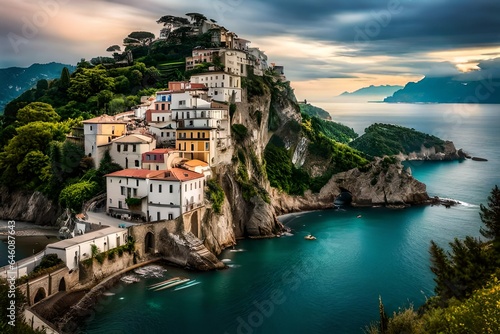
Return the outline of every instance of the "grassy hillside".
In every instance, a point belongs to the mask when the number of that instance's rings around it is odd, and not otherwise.
[[[376,123],[365,129],[365,134],[350,143],[348,145],[370,156],[394,155],[400,153],[407,154],[416,151],[420,151],[422,146],[429,148],[434,146],[443,148],[444,141],[437,137],[408,128],[400,126],[387,124]]]
[[[301,104],[303,103],[299,104],[301,113],[307,114],[308,116],[321,118],[322,119],[327,119],[327,120],[331,119],[331,117],[329,113],[323,109],[312,105],[310,104]]]

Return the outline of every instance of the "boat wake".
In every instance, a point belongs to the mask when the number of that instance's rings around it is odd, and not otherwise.
[[[229,259],[225,258],[227,259],[222,259],[221,261],[225,263],[227,262],[231,262],[233,260]]]
[[[163,267],[158,265],[150,265],[148,266],[147,266],[135,269],[134,272],[142,277],[147,278],[157,278],[162,277],[167,270]]]
[[[122,277],[120,280],[125,283],[129,284],[139,282],[140,280],[139,278],[133,275],[129,275]]]
[[[232,252],[243,252],[247,250],[244,249],[232,249],[228,251]]]
[[[467,207],[471,207],[475,208],[480,206],[479,205],[473,204],[458,200],[450,198],[439,198],[442,200],[446,201],[450,201],[455,202],[462,206]]]
[[[241,265],[235,264],[228,264],[227,267],[233,268],[237,268],[241,267]]]

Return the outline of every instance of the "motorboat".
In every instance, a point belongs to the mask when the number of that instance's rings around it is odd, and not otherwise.
[[[304,238],[307,240],[316,240],[316,237],[312,235],[308,234],[310,235],[305,236]]]

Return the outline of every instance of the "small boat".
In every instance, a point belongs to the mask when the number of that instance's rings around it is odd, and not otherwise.
[[[154,291],[159,291],[179,285],[189,281],[191,279],[186,279],[188,278],[184,279],[162,286],[158,288],[154,289]]]
[[[174,277],[158,283],[150,285],[148,288],[150,289],[154,289],[170,283],[181,280],[181,277]]]
[[[176,291],[191,287],[195,285],[197,285],[201,283],[202,282],[198,282],[195,280],[190,282],[189,282],[184,285],[181,286],[174,289],[174,291]]]
[[[356,216],[358,217],[356,218],[362,218],[362,215],[360,214]]]
[[[312,235],[308,234],[310,235],[305,236],[304,238],[307,240],[316,240],[316,237]]]

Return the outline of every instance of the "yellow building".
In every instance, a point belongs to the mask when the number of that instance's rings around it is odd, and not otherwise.
[[[126,134],[127,126],[127,122],[123,120],[118,120],[113,116],[104,115],[83,121],[85,141],[85,153],[88,157],[92,157],[94,159],[95,167],[98,168],[104,152],[113,139],[120,137]]]
[[[193,129],[179,128],[177,130],[176,148],[180,151],[181,157],[188,159],[197,159],[209,163],[214,155],[214,145],[209,144],[215,142],[214,129],[210,128],[197,128]]]

